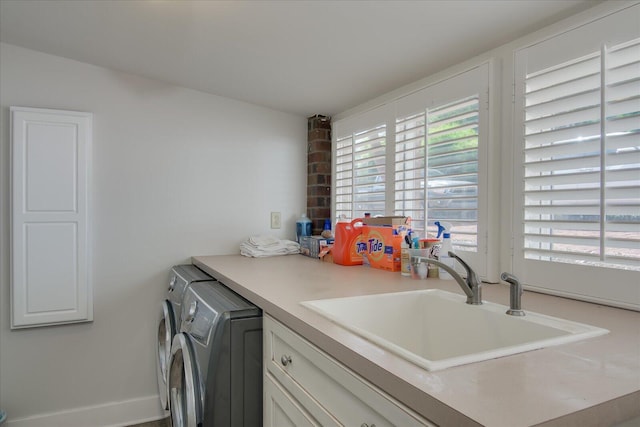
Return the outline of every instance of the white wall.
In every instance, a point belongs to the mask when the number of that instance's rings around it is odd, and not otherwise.
[[[155,360],[156,325],[168,271],[172,264],[188,262],[191,255],[239,253],[238,244],[252,234],[264,233],[293,238],[296,217],[306,209],[306,118],[296,116],[0,43],[1,206],[0,367],[0,406],[9,413],[9,425],[92,425],[123,424],[161,416],[157,395]],[[94,114],[92,207],[94,316],[93,323],[10,331],[9,286],[9,110],[11,105],[87,111]],[[282,211],[283,229],[269,230],[270,211]],[[52,418],[19,419],[71,410]],[[74,412],[79,407],[102,406]]]

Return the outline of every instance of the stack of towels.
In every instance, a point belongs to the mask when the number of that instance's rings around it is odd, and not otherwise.
[[[295,254],[300,253],[300,245],[296,242],[289,240],[281,240],[277,238],[269,236],[253,236],[239,246],[241,255],[249,257],[266,257],[282,255]]]

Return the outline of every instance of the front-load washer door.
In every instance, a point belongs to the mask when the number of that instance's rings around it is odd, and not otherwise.
[[[166,300],[161,304],[160,316],[158,326],[157,347],[156,358],[158,387],[161,403],[163,409],[169,409],[168,392],[168,381],[167,383],[169,361],[171,353],[171,347],[173,336],[178,332],[170,301]]]
[[[179,333],[174,337],[171,352],[168,377],[169,385],[168,389],[170,405],[172,425],[174,427],[198,427],[200,420],[201,409],[199,391],[197,388],[199,383],[197,376],[198,374],[194,355],[187,335],[183,333]]]

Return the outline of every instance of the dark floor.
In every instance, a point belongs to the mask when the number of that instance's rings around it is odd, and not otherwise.
[[[167,418],[160,420],[156,421],[143,423],[130,426],[128,427],[170,427],[171,424],[169,418]]]

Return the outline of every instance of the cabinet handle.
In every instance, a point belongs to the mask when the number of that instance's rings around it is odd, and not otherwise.
[[[283,366],[287,366],[288,364],[292,363],[292,359],[291,356],[287,355],[282,355],[281,358],[281,362]]]

